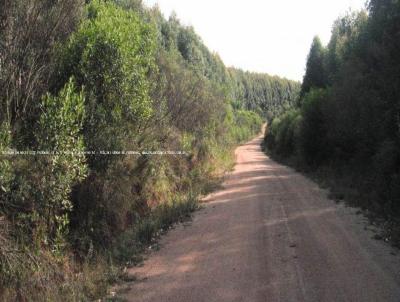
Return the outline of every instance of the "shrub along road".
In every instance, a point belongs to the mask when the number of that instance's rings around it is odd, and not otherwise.
[[[400,259],[398,252],[383,242],[372,239],[374,232],[362,216],[356,214],[356,209],[347,208],[328,199],[325,192],[314,183],[291,169],[275,163],[260,150],[261,136],[236,149],[237,163],[234,171],[226,180],[221,190],[212,194],[206,198],[207,203],[204,209],[196,213],[190,225],[180,225],[161,240],[161,249],[151,254],[142,267],[135,267],[129,272],[138,278],[122,296],[130,301],[279,301],[400,301]]]

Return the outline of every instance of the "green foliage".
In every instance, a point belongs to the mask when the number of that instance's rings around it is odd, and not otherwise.
[[[275,117],[296,104],[300,89],[299,83],[277,77],[273,77],[265,74],[261,74],[246,72],[230,67],[229,72],[231,84],[231,97],[233,101],[233,105],[235,109],[242,109],[254,111],[270,121]]]
[[[129,10],[135,11],[135,12],[143,14],[145,11],[142,0],[114,0],[115,3],[119,6]]]
[[[297,155],[299,151],[298,146],[299,133],[301,125],[301,121],[302,117],[300,111],[295,109],[293,109],[286,112],[281,116],[274,119],[269,127],[268,127],[265,138],[265,142],[267,147],[274,152],[282,156],[289,157]]]
[[[157,23],[160,30],[159,35],[160,45],[162,49],[170,53],[179,55],[185,62],[188,67],[199,75],[203,76],[210,80],[223,86],[228,86],[228,76],[227,71],[222,61],[217,54],[211,53],[204,44],[199,36],[197,35],[192,27],[187,27],[182,25],[176,15],[172,15],[167,21],[159,13],[155,15],[155,22]]]
[[[151,116],[151,100],[149,96],[150,85],[147,78],[148,73],[154,68],[154,57],[155,41],[153,28],[132,11],[123,9],[109,3],[93,2],[87,8],[88,19],[81,23],[79,30],[72,37],[63,53],[60,72],[60,78],[56,82],[63,82],[63,79],[75,76],[78,86],[83,86],[86,97],[86,116],[84,127],[85,142],[89,151],[103,151],[122,150],[127,139],[127,133],[131,134],[129,139],[135,139],[133,132],[137,127]],[[119,157],[97,156],[90,156],[89,162],[92,169],[104,170],[111,161]]]
[[[313,89],[307,94],[306,94],[303,100],[302,113],[302,120],[299,144],[300,151],[305,161],[309,165],[318,165],[325,161],[330,155],[330,145],[327,139],[328,135],[327,131],[326,118],[327,113],[324,110],[324,103],[326,100],[328,93],[326,90],[318,89]]]
[[[182,60],[173,53],[171,54],[160,50],[157,60],[159,71],[157,81],[158,85],[156,95],[152,96],[165,110],[163,118],[180,130],[194,133],[203,131],[211,123],[216,119],[223,114],[224,105],[226,98],[222,89],[218,84],[214,83],[190,68],[187,68]]]
[[[346,60],[351,54],[351,49],[355,47],[354,42],[363,31],[368,19],[368,15],[364,10],[359,12],[350,12],[343,17],[339,18],[334,22],[332,30],[332,35],[326,50],[325,57],[324,57],[327,80],[330,85],[337,79],[340,72],[343,68],[343,65]]]
[[[80,17],[83,4],[81,0],[50,1],[34,0],[5,0],[0,2],[0,117],[0,124],[7,121],[13,134],[13,144],[21,148],[30,143],[33,133],[34,125],[39,113],[38,106],[40,97],[47,92],[49,82],[55,71],[54,56],[56,45],[64,42],[76,27]]]
[[[38,149],[57,153],[49,157],[44,163],[47,167],[42,167],[50,172],[43,181],[43,186],[41,193],[43,200],[43,211],[47,217],[43,217],[47,220],[47,226],[50,232],[54,234],[56,243],[55,247],[61,252],[59,244],[61,244],[64,239],[69,221],[68,214],[72,209],[72,204],[70,200],[70,195],[72,186],[84,179],[87,173],[85,157],[82,153],[84,150],[84,143],[81,134],[85,113],[83,94],[76,94],[74,84],[71,79],[68,84],[61,91],[58,97],[52,97],[50,94],[43,98],[42,107],[42,114],[38,124],[37,137]]]
[[[49,246],[56,252],[61,252],[62,247],[69,222],[68,215],[72,209],[69,197],[73,186],[86,177],[86,166],[85,162],[83,142],[80,132],[82,127],[84,112],[84,100],[82,95],[74,93],[74,85],[71,80],[56,98],[50,95],[45,96],[42,101],[42,112],[35,132],[36,136],[38,151],[50,152],[50,155],[41,155],[36,159],[28,158],[13,158],[15,174],[12,180],[11,187],[5,194],[2,205],[7,216],[14,221],[23,229],[28,228],[33,243],[37,248],[44,244]],[[16,206],[20,211],[14,212]]]
[[[37,151],[51,152],[51,155],[38,155],[38,158],[24,157],[10,157],[9,161],[13,164],[13,170],[7,181],[9,185],[1,193],[0,205],[1,215],[5,215],[13,224],[12,232],[6,231],[2,220],[0,224],[0,237],[4,240],[0,254],[0,267],[2,274],[0,286],[8,288],[0,296],[4,294],[6,299],[14,300],[13,295],[34,300],[47,299],[54,297],[61,297],[64,293],[60,292],[59,284],[63,284],[65,291],[74,290],[69,286],[76,286],[62,280],[70,273],[65,271],[60,275],[60,262],[64,261],[66,238],[68,232],[69,216],[72,209],[70,198],[71,188],[86,177],[85,156],[80,153],[84,151],[83,141],[81,133],[84,115],[84,99],[82,94],[76,94],[72,79],[60,92],[58,96],[47,95],[42,99],[41,106],[42,113],[35,129]],[[42,280],[53,280],[50,283]],[[64,277],[60,276],[65,273]],[[69,293],[74,296],[73,292]]]
[[[169,20],[165,20],[159,12],[155,11],[153,17],[159,29],[159,41],[161,48],[171,56],[175,56],[177,61],[181,61],[193,72],[197,75],[203,76],[218,86],[221,91],[223,91],[235,109],[241,109],[255,111],[263,117],[268,118],[280,113],[283,108],[288,108],[296,102],[300,87],[299,83],[263,74],[251,73],[232,68],[227,69],[217,54],[213,54],[208,50],[192,28],[181,25],[176,15],[172,15]]]
[[[309,92],[312,87],[319,88],[324,88],[327,83],[327,77],[326,75],[324,58],[326,51],[321,42],[319,37],[315,37],[312,43],[310,51],[307,59],[306,70],[303,81],[301,89],[301,96],[304,96],[308,92]]]
[[[234,119],[231,124],[227,126],[230,130],[233,142],[238,143],[242,143],[246,141],[251,137],[255,135],[261,131],[262,121],[261,117],[257,113],[250,111],[243,110],[239,110],[234,113]]]

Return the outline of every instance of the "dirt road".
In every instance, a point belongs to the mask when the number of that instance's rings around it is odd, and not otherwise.
[[[221,190],[207,197],[208,203],[204,209],[196,213],[190,226],[180,225],[161,240],[161,250],[152,254],[143,266],[130,270],[138,279],[123,296],[129,301],[211,302],[254,301],[363,301],[400,301],[400,258],[398,252],[383,242],[372,239],[374,233],[361,215],[356,215],[355,210],[328,200],[325,192],[312,182],[291,169],[278,164],[265,156],[260,149],[261,136],[236,150],[237,164],[233,173],[228,177]]]

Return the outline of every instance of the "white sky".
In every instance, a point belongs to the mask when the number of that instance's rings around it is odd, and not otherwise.
[[[301,81],[305,70],[306,59],[313,37],[318,34],[325,45],[329,41],[331,28],[333,21],[350,9],[357,10],[363,8],[366,0],[234,0],[143,0],[147,5],[151,6],[157,3],[164,15],[168,18],[172,10],[176,12],[179,19],[186,25],[192,25],[208,47],[219,54],[227,66],[234,66],[250,71],[263,72]]]

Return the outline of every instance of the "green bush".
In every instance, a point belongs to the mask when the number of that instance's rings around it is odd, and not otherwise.
[[[45,155],[9,157],[9,161],[13,164],[13,173],[6,183],[2,181],[1,204],[1,213],[4,217],[0,216],[0,267],[2,278],[0,278],[0,298],[30,301],[52,299],[58,299],[68,292],[68,299],[74,297],[78,300],[81,293],[74,293],[76,285],[68,270],[64,271],[62,266],[69,262],[65,255],[66,236],[68,232],[69,216],[72,209],[70,198],[72,187],[84,179],[86,175],[86,167],[83,142],[81,132],[84,116],[84,99],[82,94],[76,93],[74,84],[71,79],[56,97],[49,94],[42,98],[41,107],[41,115],[34,130],[36,139],[37,151],[51,152]],[[7,221],[13,221],[12,228],[6,227]]]
[[[75,247],[85,253],[92,245],[103,250],[111,246],[117,234],[121,233],[137,218],[133,217],[149,210],[144,200],[141,181],[145,181],[141,174],[144,170],[134,156],[98,154],[102,151],[139,150],[139,145],[144,136],[141,130],[153,115],[153,104],[150,96],[151,86],[149,75],[155,68],[155,55],[156,39],[154,26],[129,8],[122,8],[115,4],[96,1],[89,4],[86,8],[87,17],[72,36],[66,46],[60,52],[59,83],[72,75],[76,80],[78,87],[82,87],[86,98],[85,105],[86,113],[82,131],[87,151],[95,151],[96,155],[88,154],[89,174],[88,178],[74,189],[72,224],[73,232],[70,237]]]
[[[327,118],[326,112],[324,110],[324,105],[327,101],[328,92],[326,90],[318,89],[313,89],[308,93],[306,94],[303,100],[302,111],[302,116],[303,116],[301,125],[299,146],[302,159],[309,165],[314,166],[321,164],[329,158],[331,150],[328,138],[328,131],[326,122]]]
[[[55,154],[45,158],[43,170],[48,171],[46,178],[42,179],[43,183],[41,194],[44,199],[43,210],[44,218],[47,222],[48,231],[55,237],[56,244],[61,244],[65,238],[69,221],[69,213],[72,209],[72,204],[70,200],[70,195],[72,187],[84,179],[87,173],[86,161],[85,157],[82,153],[85,149],[81,133],[85,115],[84,98],[82,93],[76,94],[74,84],[71,79],[60,93],[58,97],[53,97],[49,95],[43,98],[42,109],[42,114],[38,123],[37,138],[39,150],[50,151],[56,152]],[[56,246],[60,253],[63,250]]]
[[[75,93],[75,88],[72,79],[56,97],[48,95],[43,98],[41,107],[42,112],[35,131],[37,150],[51,153],[44,155],[39,154],[34,157],[13,157],[15,175],[3,201],[2,206],[7,216],[14,221],[24,230],[31,230],[26,234],[31,234],[33,242],[38,248],[44,244],[52,247],[54,251],[61,252],[68,226],[69,220],[68,216],[72,208],[70,198],[71,188],[86,177],[86,167],[83,141],[81,133],[84,116],[84,99],[82,95]],[[15,205],[19,208],[18,213],[13,210]]]
[[[62,82],[70,76],[74,76],[79,87],[84,86],[86,114],[83,131],[87,149],[91,151],[111,151],[124,149],[126,140],[138,140],[136,132],[151,115],[150,84],[148,80],[148,74],[154,67],[155,34],[152,26],[146,23],[133,11],[120,8],[114,4],[94,1],[87,8],[87,18],[80,26],[77,32],[73,34],[66,48],[61,52],[60,67],[58,82]],[[92,169],[104,171],[113,159],[118,159],[118,156],[89,156],[89,164]]]
[[[242,110],[238,110],[233,112],[233,120],[230,122],[233,124],[226,126],[230,128],[230,129],[233,144],[242,143],[246,141],[261,131],[262,121],[261,117],[257,113],[250,111]]]
[[[285,157],[297,156],[299,153],[299,137],[300,133],[302,116],[300,111],[292,109],[284,114],[277,118],[273,119],[271,126],[268,127],[266,132],[265,141],[267,148],[275,153]]]

